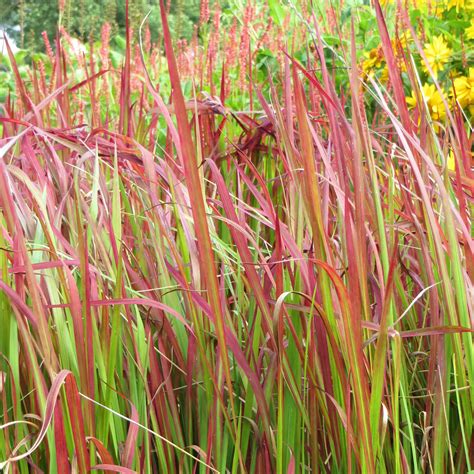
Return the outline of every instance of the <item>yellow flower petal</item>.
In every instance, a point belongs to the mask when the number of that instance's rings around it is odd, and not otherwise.
[[[438,72],[442,71],[446,63],[450,61],[452,52],[452,49],[448,47],[448,45],[441,34],[438,36],[433,36],[430,43],[425,44],[424,51],[427,61],[429,65],[433,71],[435,77],[437,77]],[[425,72],[428,72],[428,69],[424,63],[423,68]]]
[[[452,171],[455,171],[456,165],[454,154],[452,151],[450,151],[447,158],[447,162],[446,164],[448,169]]]

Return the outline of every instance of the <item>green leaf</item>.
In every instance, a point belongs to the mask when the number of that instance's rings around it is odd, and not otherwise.
[[[277,24],[281,26],[283,23],[285,16],[285,9],[282,5],[278,0],[269,0],[268,2],[270,13],[273,19]]]

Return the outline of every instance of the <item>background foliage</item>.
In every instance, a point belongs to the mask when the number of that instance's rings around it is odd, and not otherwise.
[[[52,0],[0,0],[0,25],[4,26],[10,36],[16,40],[19,46],[33,50],[44,49],[40,34],[45,30],[50,38],[54,37],[57,29],[57,25],[60,18],[58,1]],[[113,33],[124,33],[125,25],[125,2],[118,0],[64,0],[64,12],[61,19],[61,23],[70,34],[88,42],[91,36],[96,39],[100,36],[101,26],[105,20],[111,24]],[[199,18],[200,8],[200,0],[172,0],[169,5],[169,20],[174,36],[190,39],[193,33],[193,29]],[[155,40],[158,35],[160,22],[157,2],[146,0],[131,0],[130,5],[130,17],[132,26],[136,31],[147,13],[151,11],[149,23],[152,36]],[[224,6],[228,2],[219,2]]]

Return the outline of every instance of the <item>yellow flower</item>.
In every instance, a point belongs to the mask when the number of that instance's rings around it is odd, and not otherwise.
[[[448,10],[455,7],[456,8],[456,12],[459,12],[459,10],[463,10],[465,7],[465,0],[448,0],[447,3],[447,10]]]
[[[400,56],[400,50],[406,50],[409,45],[412,41],[412,39],[410,31],[405,31],[401,33],[397,36],[397,37],[391,40],[392,47],[394,51],[396,56]]]
[[[402,47],[402,48],[406,48],[407,47],[409,43],[411,43],[413,39],[412,40],[411,32],[410,30],[406,30],[399,35],[399,40]]]
[[[471,0],[446,0],[446,6],[447,10],[452,9],[450,8],[455,8],[457,13],[464,10],[473,10],[474,8],[474,2]]]
[[[451,89],[450,94],[452,98],[457,100],[461,107],[465,108],[469,108],[470,113],[474,115],[474,68],[469,68],[469,76],[463,76],[455,78],[453,82],[455,86]]]
[[[374,48],[368,52],[364,52],[365,60],[363,61],[362,68],[363,72],[367,74],[371,73],[374,68],[380,68],[384,61],[383,51],[379,48]]]
[[[380,81],[383,83],[387,83],[389,79],[389,73],[387,64],[385,64],[385,66],[381,70],[380,77]],[[399,72],[406,72],[407,68],[406,69],[406,64],[399,58],[397,56],[397,66],[399,70]]]
[[[422,94],[425,100],[428,107],[429,112],[431,116],[434,120],[442,120],[445,118],[446,114],[442,96],[436,88],[435,85],[429,84],[424,84],[422,88]],[[410,109],[417,106],[417,98],[414,90],[411,97],[407,97],[406,101]]]
[[[472,18],[471,21],[471,26],[469,27],[465,30],[466,38],[469,40],[474,40],[474,18]]]
[[[412,0],[413,7],[420,10],[425,11],[430,15],[440,18],[446,9],[447,5],[446,2],[451,0]]]
[[[451,150],[450,150],[448,155],[446,163],[448,170],[453,171],[455,171],[456,167],[456,163],[453,151]]]
[[[445,65],[450,59],[452,53],[452,49],[448,47],[448,45],[445,41],[442,35],[437,36],[433,36],[431,43],[425,44],[424,51],[428,62],[430,66],[433,71],[435,77],[437,77],[438,72],[443,70]],[[428,69],[424,63],[422,68],[428,73]]]

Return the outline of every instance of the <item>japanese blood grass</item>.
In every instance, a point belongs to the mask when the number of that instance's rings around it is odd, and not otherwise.
[[[18,104],[4,103],[0,152],[0,279],[2,434],[0,441],[1,466],[12,472],[86,472],[90,469],[117,472],[279,472],[467,472],[473,469],[473,276],[471,130],[462,114],[456,111],[443,126],[432,122],[421,105],[416,123],[405,106],[406,94],[398,71],[392,70],[387,88],[372,80],[363,83],[358,73],[354,35],[348,52],[347,91],[337,92],[316,21],[306,23],[315,53],[304,66],[289,53],[282,56],[282,67],[265,85],[247,77],[254,108],[246,112],[226,108],[225,96],[242,94],[242,104],[249,99],[244,90],[223,91],[225,80],[206,63],[222,102],[196,95],[185,98],[163,9],[163,33],[172,93],[170,105],[146,73],[138,96],[132,94],[129,45],[118,92],[121,116],[110,115],[96,95],[113,77],[90,63],[87,79],[76,84],[59,40],[48,94],[41,95],[35,74],[30,85],[23,81],[10,56],[18,86]],[[79,91],[90,102],[90,128],[76,122],[74,95]],[[397,67],[381,9],[376,7],[385,57]],[[414,89],[419,89],[417,74],[407,56],[407,71]],[[455,171],[446,166],[451,149],[455,157]],[[367,105],[366,96],[375,103],[375,114]]]

